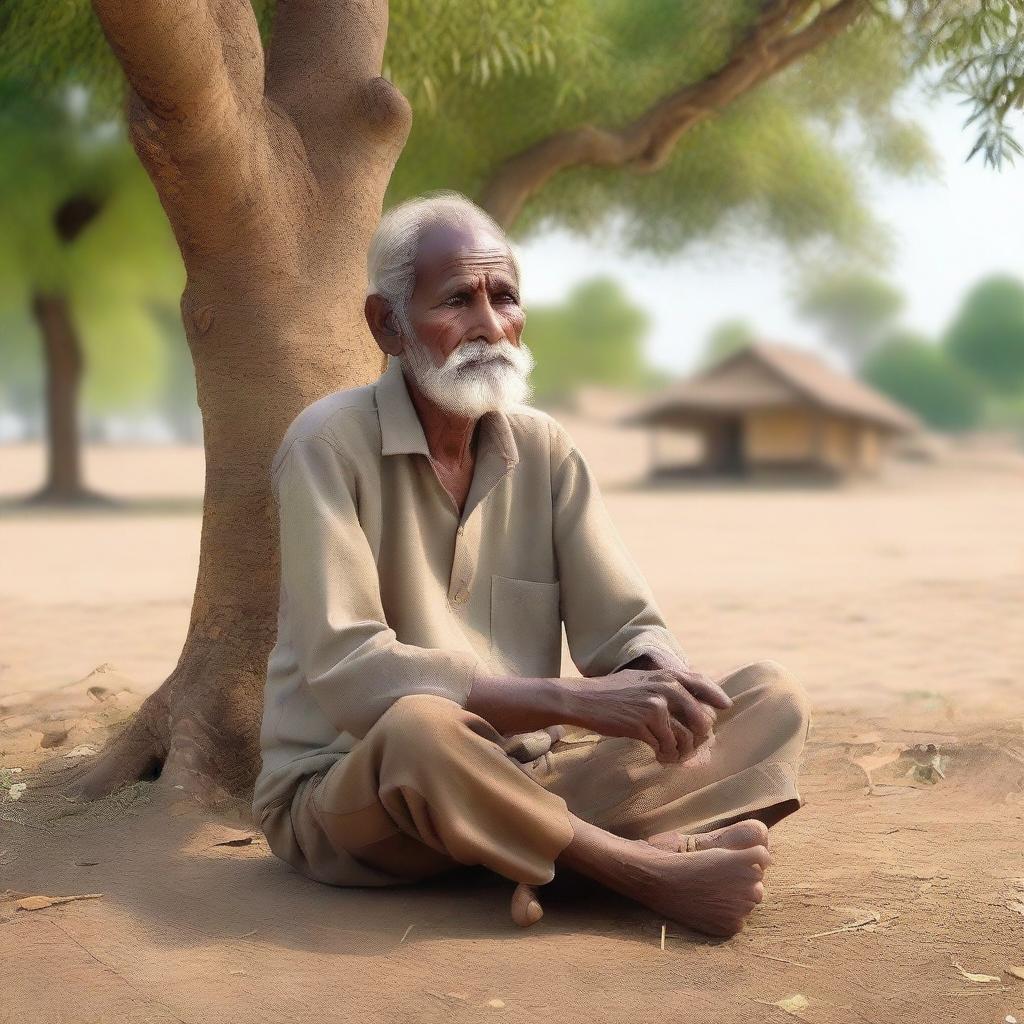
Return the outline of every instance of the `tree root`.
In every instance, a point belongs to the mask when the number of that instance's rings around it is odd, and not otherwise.
[[[261,710],[262,679],[251,672],[226,665],[223,646],[200,644],[198,652],[194,647],[162,686],[146,700],[120,733],[111,738],[101,752],[65,777],[65,794],[81,800],[98,800],[139,781],[156,781],[161,789],[170,789],[207,807],[249,802],[260,761],[258,740]]]

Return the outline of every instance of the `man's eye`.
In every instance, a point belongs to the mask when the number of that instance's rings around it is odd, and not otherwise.
[[[466,297],[464,293],[460,293],[445,300],[443,304],[448,305],[454,303],[460,303],[464,301]]]
[[[505,292],[500,294],[501,296],[510,300],[515,303],[519,303],[519,298],[515,293],[511,292]]]

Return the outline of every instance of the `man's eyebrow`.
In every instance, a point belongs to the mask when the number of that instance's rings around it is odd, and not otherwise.
[[[476,283],[482,275],[472,275],[460,274],[452,277],[444,281],[439,287],[439,291],[447,291],[452,288],[459,287],[467,287]],[[495,285],[515,288],[514,278],[506,272],[500,271],[492,273],[492,280]]]

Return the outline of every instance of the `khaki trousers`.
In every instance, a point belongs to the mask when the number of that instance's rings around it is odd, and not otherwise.
[[[486,721],[449,700],[431,695],[407,695],[392,705],[351,752],[326,769],[301,781],[291,800],[266,811],[261,824],[273,852],[307,877],[333,885],[388,885],[412,882],[463,865],[482,865],[515,882],[543,884],[554,878],[555,860],[574,837],[568,812],[616,834],[635,840],[673,829],[693,834],[759,813],[775,821],[804,805],[795,781],[810,722],[808,701],[802,686],[777,662],[763,661],[746,665],[718,681],[735,702],[729,712],[719,712],[714,741],[685,762],[664,766],[647,744],[635,740],[599,737],[573,726],[540,757],[521,764],[506,753],[509,742]]]

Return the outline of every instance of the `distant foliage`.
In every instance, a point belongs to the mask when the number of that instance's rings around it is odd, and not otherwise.
[[[902,307],[904,300],[902,294],[886,280],[872,273],[860,270],[845,270],[818,275],[803,283],[798,292],[798,310],[804,317],[817,323],[823,331],[825,338],[846,360],[852,368],[857,368],[877,344]]]
[[[707,368],[748,347],[756,341],[755,329],[746,321],[741,319],[730,319],[722,322],[713,328],[708,337],[702,354],[699,361],[698,369]]]
[[[158,394],[166,354],[163,340],[147,306],[151,300],[176,305],[185,279],[167,221],[150,182],[118,128],[95,118],[84,93],[76,92],[44,102],[8,81],[0,89],[0,321],[3,325],[4,383],[0,388],[0,401],[5,407],[34,413],[39,404],[24,393],[30,387],[39,395],[40,341],[29,310],[33,294],[58,294],[68,297],[85,355],[84,397],[89,410],[100,411],[142,404]],[[55,228],[55,214],[65,200],[86,196],[100,212],[69,245],[63,243]]]
[[[952,357],[979,378],[987,388],[1004,397],[1024,394],[1024,282],[1012,277],[1000,275],[989,278],[979,283],[969,292],[946,334],[944,343]]]
[[[976,381],[937,346],[916,335],[902,332],[884,339],[868,357],[861,371],[861,376],[879,390],[916,412],[923,421],[938,429],[953,432],[968,430],[979,423],[983,410],[983,395]]]
[[[658,379],[647,366],[642,345],[650,323],[646,313],[632,302],[615,279],[601,275],[577,284],[564,303],[553,306],[532,306],[528,309],[523,339],[535,356],[536,366],[531,377],[537,400],[562,400],[581,385],[596,384],[629,389],[642,387]]]

